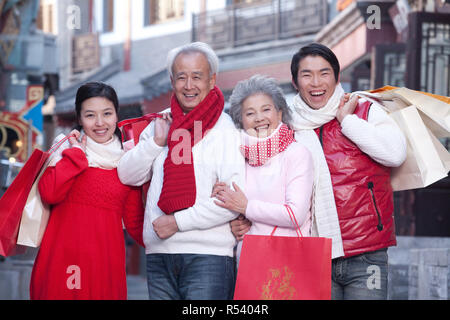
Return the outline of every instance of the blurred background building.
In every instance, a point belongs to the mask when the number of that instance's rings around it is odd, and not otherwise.
[[[48,149],[57,134],[70,132],[76,122],[74,108],[75,92],[82,83],[93,80],[106,82],[116,88],[120,103],[120,120],[167,109],[171,93],[170,81],[165,65],[167,52],[174,47],[193,41],[202,41],[212,45],[220,59],[218,84],[227,99],[236,83],[255,74],[263,74],[276,78],[283,89],[289,103],[296,93],[291,84],[290,61],[293,54],[302,46],[315,41],[325,44],[335,52],[341,64],[341,83],[346,91],[374,89],[386,85],[401,86],[446,96],[450,96],[450,1],[442,0],[137,0],[0,0],[0,196],[8,186],[34,147]],[[394,299],[420,298],[424,291],[431,297],[448,299],[450,276],[448,265],[432,267],[439,270],[422,276],[435,279],[418,281],[420,265],[411,269],[412,261],[418,261],[422,249],[437,250],[435,261],[441,261],[450,247],[450,181],[448,177],[426,188],[395,193],[395,215],[399,246],[392,249],[389,298]],[[30,249],[26,255],[7,259],[0,263],[0,298],[26,299],[29,273],[36,250]],[[145,275],[144,252],[130,240],[127,247],[127,274]],[[440,141],[449,149],[450,141]],[[419,291],[417,282],[424,283]]]

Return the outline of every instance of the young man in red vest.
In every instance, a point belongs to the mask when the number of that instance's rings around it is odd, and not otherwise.
[[[406,144],[405,137],[392,119],[376,104],[354,96],[345,104],[341,103],[344,92],[339,81],[340,66],[336,57],[330,49],[320,44],[314,43],[300,49],[293,57],[291,63],[292,82],[298,92],[291,107],[295,114],[294,125],[297,133],[314,130],[318,142],[322,148],[312,148],[317,160],[323,154],[329,173],[341,232],[344,256],[333,259],[332,266],[332,299],[387,299],[388,264],[387,247],[396,245],[393,205],[393,193],[390,183],[390,168],[400,166],[406,158]],[[320,167],[316,164],[316,171]]]
[[[169,112],[172,116],[166,116],[149,124],[140,136],[139,143],[121,158],[118,168],[119,179],[125,184],[141,185],[151,179],[146,205],[143,232],[147,261],[148,290],[150,299],[202,300],[207,299],[223,300],[232,299],[235,279],[233,252],[236,241],[230,230],[229,221],[235,218],[238,214],[216,205],[210,195],[216,180],[225,181],[230,185],[234,182],[241,186],[244,182],[245,162],[239,151],[239,134],[230,117],[224,111],[224,98],[222,92],[215,86],[218,69],[218,57],[206,43],[195,42],[169,51],[167,66],[173,90]]]

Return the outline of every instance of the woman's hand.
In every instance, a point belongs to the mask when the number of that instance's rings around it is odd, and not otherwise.
[[[231,230],[236,239],[239,241],[243,240],[244,236],[249,230],[252,224],[251,221],[246,218],[242,215],[239,216],[239,217],[234,220],[230,221]]]
[[[240,213],[244,215],[246,211],[248,200],[245,195],[243,191],[233,182],[232,184],[235,191],[234,191],[227,185],[223,183],[217,182],[213,188],[212,196],[215,196],[219,201],[213,201],[219,206],[228,209],[232,211]]]
[[[170,113],[163,113],[161,118],[156,118],[155,120],[154,139],[155,143],[162,147],[167,145],[167,143],[168,133],[172,122],[172,118]]]
[[[81,138],[81,143],[80,140],[81,133],[77,130],[72,130],[70,134],[70,136],[68,140],[72,147],[77,147],[83,150],[83,152],[86,152],[86,150],[87,136],[85,135]]]

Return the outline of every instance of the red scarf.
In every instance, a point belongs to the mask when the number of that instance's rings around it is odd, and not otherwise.
[[[222,92],[215,86],[200,104],[191,111],[185,115],[176,97],[173,93],[171,100],[171,111],[173,121],[168,134],[168,154],[164,164],[164,177],[162,189],[158,204],[159,208],[168,215],[194,205],[196,198],[196,185],[192,151],[192,147],[202,139],[209,129],[213,128],[222,113],[224,106],[224,98]],[[186,144],[183,138],[182,132],[187,130],[190,135],[190,140],[187,146],[183,145],[183,148],[178,147],[173,156],[174,147],[181,143]],[[175,137],[176,141],[172,141],[173,132],[182,134],[180,138]],[[189,155],[182,154],[188,149]],[[189,157],[190,161],[182,161],[181,159],[187,160]],[[196,124],[194,133],[194,121]],[[185,129],[177,131],[177,129]]]
[[[253,138],[259,142],[255,143],[251,143],[248,145],[241,145],[240,148],[244,156],[248,161],[249,165],[254,166],[261,166],[263,165],[274,156],[284,151],[291,143],[295,141],[294,136],[294,131],[289,129],[286,124],[282,124],[277,131],[267,138],[261,139]],[[252,136],[249,140],[253,140]]]

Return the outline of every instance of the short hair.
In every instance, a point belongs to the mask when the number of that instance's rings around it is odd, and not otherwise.
[[[291,73],[293,82],[298,85],[297,81],[299,68],[299,64],[302,59],[308,56],[319,56],[323,58],[329,62],[334,72],[336,82],[338,82],[340,70],[339,62],[335,54],[327,47],[321,44],[317,43],[312,43],[303,47],[292,57],[291,64]]]
[[[211,76],[218,73],[219,60],[216,54],[212,48],[208,44],[201,42],[193,42],[173,49],[169,51],[167,58],[167,69],[171,78],[173,77],[173,65],[176,59],[180,54],[185,53],[192,53],[197,52],[203,54],[209,63],[210,75]]]
[[[248,79],[238,82],[233,91],[229,99],[230,106],[229,113],[236,127],[239,129],[243,129],[242,120],[242,113],[241,113],[243,101],[248,97],[254,94],[262,93],[270,97],[273,101],[277,111],[282,111],[282,122],[288,125],[290,124],[292,118],[290,109],[288,107],[281,88],[278,85],[275,79],[260,75],[255,75]]]

